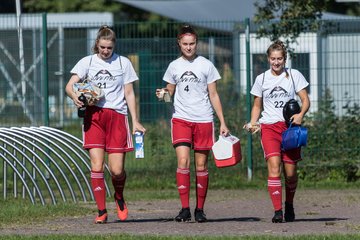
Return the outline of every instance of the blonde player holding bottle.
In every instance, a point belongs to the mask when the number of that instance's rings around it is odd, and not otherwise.
[[[83,147],[89,151],[91,166],[91,184],[98,210],[98,214],[95,219],[95,223],[106,223],[108,218],[108,213],[106,207],[106,193],[104,177],[104,172],[105,152],[108,156],[108,164],[115,192],[114,197],[117,209],[117,215],[120,221],[126,220],[128,216],[128,211],[123,194],[126,180],[125,163],[125,156],[127,152],[134,150],[131,133],[127,116],[128,109],[132,118],[132,133],[139,131],[145,133],[145,129],[138,120],[136,110],[135,96],[132,82],[139,80],[129,59],[114,53],[116,38],[114,31],[107,26],[103,26],[99,29],[93,49],[94,54],[82,58],[74,67],[71,71],[72,75],[66,87],[66,93],[73,101],[77,107],[82,107],[82,102],[78,100],[76,93],[73,90],[73,85],[78,82],[87,78],[101,88],[105,95],[101,100],[94,105],[87,107],[84,119],[83,132]]]

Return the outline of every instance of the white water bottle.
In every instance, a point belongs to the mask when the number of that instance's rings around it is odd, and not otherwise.
[[[138,131],[134,133],[135,143],[135,158],[144,158],[144,136],[143,132]]]

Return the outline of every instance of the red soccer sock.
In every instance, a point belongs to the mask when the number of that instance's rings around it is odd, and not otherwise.
[[[290,180],[286,179],[285,182],[286,198],[286,202],[292,204],[293,202],[294,197],[296,192],[297,184],[297,179],[293,180]]]
[[[176,178],[177,182],[177,186],[179,194],[182,207],[183,208],[189,208],[189,202],[190,182],[190,172],[189,168],[177,168]]]
[[[282,193],[281,178],[279,177],[268,177],[268,190],[273,206],[275,211],[283,209],[282,208]]]
[[[112,176],[112,183],[115,191],[115,195],[116,199],[120,199],[119,200],[123,198],[123,193],[125,185],[126,179],[126,173],[125,170],[122,174],[118,175]]]
[[[101,172],[91,171],[91,183],[92,189],[94,196],[98,209],[98,210],[102,210],[106,209],[106,194],[104,176],[104,172]]]
[[[205,170],[201,171],[197,171],[196,174],[196,188],[197,204],[196,208],[203,209],[207,193],[208,187],[209,176],[208,175],[208,170]]]

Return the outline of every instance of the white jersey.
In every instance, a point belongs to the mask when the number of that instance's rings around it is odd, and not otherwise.
[[[75,65],[71,71],[71,73],[79,76],[82,80],[86,78],[86,76],[103,90],[106,96],[95,105],[99,107],[113,109],[122,114],[127,115],[127,106],[124,94],[124,85],[138,80],[137,75],[129,59],[114,53],[110,59],[104,60],[99,58],[96,54],[84,57]]]
[[[281,121],[285,121],[283,115],[283,108],[286,102],[291,99],[295,98],[295,94],[301,90],[307,87],[309,84],[304,77],[298,70],[294,69],[288,69],[287,71],[289,76],[287,78],[285,70],[280,76],[274,76],[271,72],[271,70],[267,70],[266,72],[261,74],[256,77],[255,82],[251,90],[251,94],[255,96],[262,97],[263,107],[262,116],[259,121],[261,123],[270,124],[275,123]]]
[[[189,61],[182,57],[175,60],[170,63],[162,79],[168,83],[176,85],[175,95],[174,96],[174,110],[173,117],[193,122],[213,122],[213,109],[209,97],[208,88],[208,84],[215,82],[221,78],[219,73],[213,64],[207,59],[201,56],[197,56],[193,61]]]

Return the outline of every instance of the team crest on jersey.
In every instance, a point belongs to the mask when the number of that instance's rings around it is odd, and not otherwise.
[[[275,86],[277,87],[274,87],[266,97],[267,98],[287,98],[291,97],[290,93],[285,90],[285,89],[280,86]]]
[[[108,70],[101,70],[99,71],[98,71],[92,79],[94,81],[115,81],[116,79],[116,77],[111,74]]]
[[[201,78],[200,80],[192,71],[187,71],[185,72],[181,75],[181,76],[179,80],[181,82],[194,82],[196,83],[201,82]]]
[[[105,75],[112,76],[110,72],[107,70],[101,70],[94,76],[97,76],[101,74],[101,75]]]

